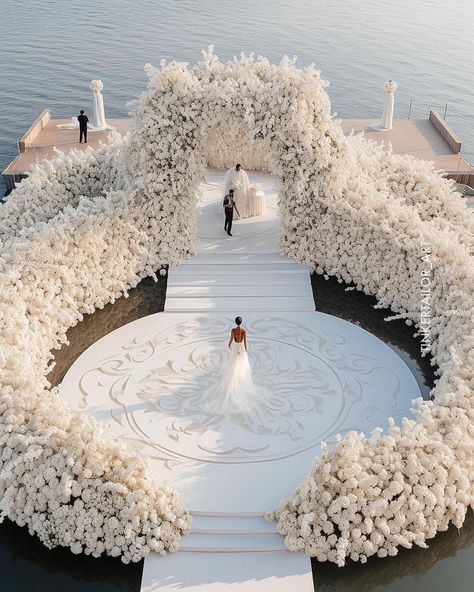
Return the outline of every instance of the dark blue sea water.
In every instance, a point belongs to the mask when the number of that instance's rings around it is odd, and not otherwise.
[[[243,51],[267,56],[272,60],[279,60],[283,54],[297,55],[301,66],[313,62],[331,84],[329,91],[334,109],[340,117],[377,117],[381,115],[384,98],[383,83],[390,77],[398,82],[395,111],[397,117],[407,117],[410,99],[414,99],[413,115],[426,118],[430,104],[443,108],[448,102],[448,120],[464,141],[467,160],[474,161],[474,110],[473,99],[474,77],[474,6],[472,0],[309,0],[200,0],[0,0],[0,169],[15,155],[16,142],[42,107],[51,106],[54,117],[68,117],[70,100],[73,115],[81,106],[89,107],[90,97],[88,82],[95,77],[103,80],[107,116],[113,117],[127,116],[126,103],[143,90],[146,81],[142,66],[147,62],[158,64],[161,58],[196,62],[201,49],[214,42],[217,55],[226,59]]]

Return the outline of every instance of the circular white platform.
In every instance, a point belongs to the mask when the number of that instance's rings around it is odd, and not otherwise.
[[[320,440],[334,444],[336,434],[354,430],[368,432],[377,426],[386,427],[389,415],[398,420],[408,414],[412,399],[419,396],[419,388],[409,369],[393,350],[371,334],[348,322],[318,312],[298,313],[247,313],[245,320],[249,334],[251,359],[256,381],[272,391],[275,398],[247,416],[209,416],[200,408],[200,395],[220,374],[232,316],[225,313],[174,313],[164,312],[140,319],[105,336],[82,354],[68,371],[61,388],[62,395],[75,409],[95,416],[110,434],[126,441],[139,453],[150,457],[157,479],[165,479],[181,493],[184,504],[194,512],[225,513],[258,513],[276,508],[280,500],[289,494],[310,469],[312,460],[318,455]]]

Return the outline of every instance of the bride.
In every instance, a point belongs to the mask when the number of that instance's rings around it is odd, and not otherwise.
[[[229,352],[221,380],[214,384],[206,394],[205,410],[211,414],[226,415],[235,413],[244,414],[248,413],[266,399],[265,392],[254,384],[248,355],[247,340],[247,331],[242,326],[242,319],[239,315],[235,320],[235,327],[231,329],[228,345]]]
[[[295,419],[292,406],[286,391],[280,394],[272,392],[267,386],[254,383],[248,355],[247,332],[242,326],[242,319],[239,315],[235,320],[235,326],[231,329],[228,345],[228,351],[223,364],[221,377],[214,381],[214,374],[204,374],[205,384],[199,381],[197,389],[181,395],[173,394],[169,397],[163,397],[159,407],[186,419],[183,430],[196,429],[202,430],[209,426],[219,429],[220,422],[229,420],[256,434],[287,435],[293,440],[300,438],[301,426]]]

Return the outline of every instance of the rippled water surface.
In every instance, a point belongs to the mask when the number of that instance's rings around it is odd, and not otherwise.
[[[407,117],[410,99],[414,98],[414,116],[426,117],[429,105],[448,105],[448,120],[464,141],[467,158],[474,162],[473,96],[474,80],[474,35],[474,8],[472,0],[397,0],[382,3],[377,0],[214,0],[80,0],[0,0],[0,167],[4,167],[15,154],[15,144],[40,108],[51,105],[54,116],[68,116],[69,106],[58,104],[70,101],[73,113],[90,102],[89,81],[95,77],[103,80],[107,115],[116,117],[127,116],[126,103],[144,89],[143,65],[147,62],[158,64],[161,58],[196,62],[201,49],[214,42],[217,55],[226,59],[243,51],[263,55],[278,61],[283,54],[297,55],[302,65],[314,62],[331,85],[329,90],[334,110],[342,117],[379,117],[384,99],[381,87],[386,79],[393,78],[399,83],[396,100],[396,117]]]

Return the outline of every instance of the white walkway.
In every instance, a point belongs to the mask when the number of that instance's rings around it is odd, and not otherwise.
[[[286,552],[282,537],[262,518],[265,511],[275,509],[307,474],[323,440],[333,445],[336,434],[356,430],[368,432],[377,426],[386,427],[389,415],[399,419],[409,413],[411,400],[420,394],[413,375],[394,351],[360,327],[315,311],[308,270],[278,254],[277,184],[271,176],[251,172],[251,181],[259,183],[267,196],[266,216],[234,223],[233,238],[225,235],[220,204],[223,174],[211,171],[203,190],[204,197],[199,214],[199,248],[196,257],[170,272],[165,311],[123,326],[95,343],[78,358],[63,380],[62,393],[72,406],[97,417],[111,434],[129,443],[138,453],[148,456],[158,479],[167,479],[179,492],[194,518],[191,533],[183,538],[180,553],[171,557],[150,556],[146,558],[142,586],[147,592],[177,589],[190,590],[292,591],[305,592],[313,589],[309,558]],[[202,410],[199,397],[221,372],[229,330],[237,313],[242,316],[249,335],[250,354],[255,380],[273,394],[271,401],[244,417],[208,416]]]
[[[313,583],[309,558],[303,555],[281,551],[255,554],[251,553],[230,554],[220,553],[181,553],[160,557],[153,556],[146,559],[142,580],[142,592],[174,592],[178,590],[185,592],[313,592]]]
[[[222,172],[212,171],[202,188],[203,200],[199,209],[198,224],[199,245],[197,255],[176,269],[170,270],[165,310],[174,312],[207,311],[227,311],[235,314],[250,311],[314,311],[314,303],[308,270],[280,254],[277,196],[278,186],[275,178],[261,173],[252,173],[252,182],[258,183],[266,195],[267,207],[264,215],[240,221],[234,221],[231,238],[223,230],[224,218],[221,205],[222,198],[223,176]]]

